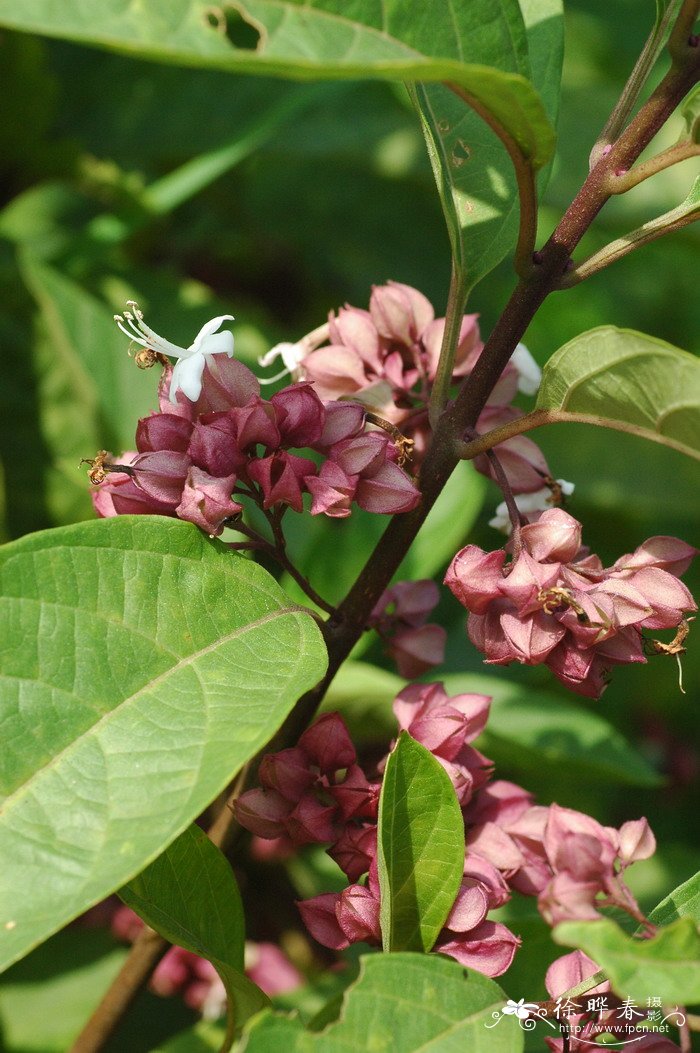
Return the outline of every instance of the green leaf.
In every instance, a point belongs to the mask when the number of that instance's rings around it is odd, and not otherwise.
[[[506,997],[495,982],[446,958],[405,953],[362,957],[360,978],[346,991],[338,1018],[318,1034],[305,1030],[299,1018],[269,1013],[261,1014],[250,1023],[243,1046],[245,1053],[272,1053],[283,1049],[291,1053],[346,1053],[351,1049],[369,1050],[374,1053],[455,1053],[467,1050],[471,1053],[520,1053],[523,1047],[523,1034],[513,1017],[504,1018],[493,1028],[492,1013],[503,1006]]]
[[[370,663],[357,660],[349,660],[344,662],[327,691],[322,704],[322,711],[340,711],[355,743],[377,743],[386,747],[386,743],[396,735],[396,719],[391,708],[392,701],[405,686],[405,681],[397,675]]]
[[[74,926],[59,933],[23,961],[4,974],[0,980],[0,1048],[6,1053],[66,1053],[121,968],[128,953],[127,947],[118,945],[108,930]]]
[[[696,85],[686,98],[680,108],[680,115],[684,121],[685,127],[679,141],[685,141],[689,140],[696,143],[700,142],[700,86]]]
[[[453,905],[462,877],[464,861],[464,824],[456,794],[448,775],[432,754],[406,732],[402,732],[387,762],[380,797],[378,825],[378,864],[381,899],[380,917],[384,948],[388,951],[430,951]]]
[[[78,285],[55,270],[25,254],[22,259],[22,273],[41,310],[54,353],[71,379],[76,399],[100,427],[104,440],[117,455],[134,444],[134,419],[146,415],[156,404],[156,393],[159,370],[155,368],[144,376],[127,353],[128,342],[116,326],[112,312]]]
[[[696,924],[700,925],[700,871],[677,887],[656,906],[648,918],[656,925],[667,925],[679,918],[687,916],[693,918]]]
[[[420,118],[454,254],[466,289],[470,289],[502,260],[513,247],[517,238],[519,209],[516,179],[506,149],[498,136],[477,113],[443,85],[419,84],[410,92]],[[550,121],[556,123],[563,56],[563,13],[561,0],[521,0],[520,5],[512,1],[486,5],[493,29],[487,54],[489,64],[529,77],[540,95]],[[499,31],[511,37],[506,47],[499,37]],[[477,5],[463,5],[464,17]],[[467,30],[461,36],[469,48],[469,34]]]
[[[443,677],[447,693],[474,692],[492,695],[493,701],[487,726],[479,742],[480,747],[500,765],[504,765],[527,774],[563,775],[569,778],[579,776],[595,781],[642,787],[658,787],[663,781],[641,754],[637,752],[611,724],[597,713],[557,695],[526,688],[519,684],[480,674],[456,674]]]
[[[554,419],[589,422],[627,431],[664,444],[694,457],[700,457],[700,359],[653,337],[632,330],[603,326],[582,334],[559,349],[545,365],[536,408],[550,412]],[[700,178],[698,182],[698,204],[700,208]]]
[[[652,939],[632,939],[611,919],[589,922],[568,922],[558,925],[553,931],[553,939],[561,945],[582,949],[604,970],[617,994],[640,1001],[652,996],[660,997],[664,1004],[680,1005],[700,1003],[700,936],[695,921],[690,918],[682,918],[663,928]]]
[[[219,850],[199,827],[192,824],[170,846],[139,875],[118,891],[121,899],[149,925],[168,941],[209,960],[217,970],[226,990],[229,1016],[228,1049],[235,1033],[246,1019],[270,1003],[263,992],[244,975],[245,922],[239,890],[230,865]]]
[[[164,7],[125,7],[120,0],[94,0],[87,20],[81,0],[65,0],[58,11],[49,0],[25,0],[21,10],[10,0],[0,0],[0,25],[122,51],[135,56],[199,67],[308,79],[367,78],[457,82],[478,99],[506,128],[536,168],[546,163],[553,150],[554,134],[537,93],[523,76],[490,68],[490,57],[461,61],[464,31],[488,32],[491,7],[482,2],[472,18],[473,4],[460,16],[460,8],[445,10],[442,20],[433,9],[413,5],[377,6],[373,0],[356,0],[350,13],[343,0],[300,4],[294,0],[246,0],[235,7],[245,21],[260,34],[257,49],[232,46],[225,34],[211,24],[211,6],[200,0],[176,0]]]
[[[0,764],[0,792],[6,795],[0,820],[0,851],[4,860],[0,882],[0,963],[7,965],[95,902],[139,873],[198,815],[275,732],[301,693],[318,682],[325,668],[325,651],[317,626],[307,612],[293,606],[266,571],[211,541],[192,525],[159,517],[125,516],[34,534],[5,547],[0,554],[0,592],[5,628],[0,668],[5,746]]]

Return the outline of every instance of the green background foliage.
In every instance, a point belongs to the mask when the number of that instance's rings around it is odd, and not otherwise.
[[[185,346],[213,314],[234,313],[237,354],[249,363],[279,340],[297,339],[344,302],[366,307],[372,284],[394,279],[420,287],[443,314],[449,276],[449,238],[419,124],[400,85],[361,80],[353,67],[342,82],[304,83],[159,63],[122,53],[2,29],[0,37],[0,86],[5,111],[0,131],[0,332],[4,369],[0,395],[0,531],[7,542],[36,530],[90,520],[94,514],[79,460],[106,446],[117,454],[130,447],[136,418],[154,405],[155,375],[136,371],[110,318],[129,299],[138,299],[154,329]],[[661,844],[654,859],[633,868],[629,880],[648,910],[700,868],[692,785],[700,766],[697,699],[700,664],[693,636],[684,662],[687,696],[680,695],[672,659],[619,670],[600,704],[570,698],[543,669],[510,668],[489,678],[464,634],[464,611],[445,594],[438,613],[449,631],[446,672],[460,688],[495,694],[493,717],[481,747],[497,761],[497,775],[524,783],[544,803],[555,799],[613,825],[645,813]],[[577,483],[569,508],[585,525],[586,541],[609,563],[651,534],[676,534],[692,542],[700,471],[680,453],[637,438],[565,424],[537,433],[555,474]],[[697,235],[689,227],[544,303],[525,339],[540,363],[584,331],[602,325],[631,328],[697,354]],[[587,173],[587,155],[646,36],[654,4],[620,0],[613,20],[605,0],[570,0],[565,7],[568,38],[556,153],[541,208],[540,239],[546,238]],[[66,1049],[124,954],[103,932],[70,929],[58,934],[2,978],[0,1020],[8,1053]],[[502,541],[486,524],[499,493],[465,467],[461,493],[451,489],[407,561],[411,574],[439,576],[450,555],[466,537],[491,549]],[[499,145],[472,119],[459,132],[455,187],[480,185],[485,225],[472,227],[464,251],[489,246],[488,264],[496,264],[513,229],[511,211],[497,211],[513,189]],[[321,853],[309,851],[283,868],[252,863],[238,873],[252,939],[292,934],[298,923],[292,907],[267,918],[269,897],[310,896],[332,888],[339,872]],[[388,705],[397,688],[390,662],[368,637],[361,659],[343,674],[332,695],[370,757],[381,755],[394,729]],[[323,524],[332,540],[324,547],[317,522],[307,531],[299,519],[290,531],[290,550],[328,598],[339,599],[384,522],[360,514],[350,523]],[[692,181],[692,162],[686,162],[607,205],[580,249],[584,256],[684,200]],[[501,916],[523,939],[523,948],[501,985],[511,997],[543,998],[543,969],[560,951],[529,902],[515,898]],[[194,1020],[188,1011],[145,994],[122,1040],[135,1053],[155,1049]],[[473,289],[468,306],[488,335],[514,283],[507,258]],[[314,982],[295,1000],[280,1001],[307,1022],[352,978],[354,958],[344,977]],[[552,5],[522,4],[549,55],[556,43],[536,14]],[[199,1027],[182,1049],[215,1049],[217,1040]],[[243,48],[254,44],[244,23],[231,17],[227,32]],[[508,78],[524,72],[522,53],[498,64]],[[684,124],[680,117],[662,134],[662,146],[676,141]],[[198,46],[184,21],[178,45],[191,53]],[[255,1041],[266,1049],[266,1028],[288,1027],[266,1018]],[[0,5],[0,19],[16,18],[15,3]],[[227,65],[230,47],[223,37],[216,44]],[[549,84],[540,49],[537,70],[532,71]],[[51,5],[23,4],[24,15]],[[698,592],[698,571],[685,580]]]

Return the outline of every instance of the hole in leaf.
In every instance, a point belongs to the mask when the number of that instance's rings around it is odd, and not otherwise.
[[[227,38],[236,49],[257,50],[261,35],[258,29],[244,18],[238,11],[217,6],[211,6],[204,13],[207,24]]]

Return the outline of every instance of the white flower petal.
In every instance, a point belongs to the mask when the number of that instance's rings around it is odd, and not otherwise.
[[[169,396],[171,403],[176,403],[176,394],[178,390],[182,390],[186,397],[192,402],[196,402],[202,391],[202,375],[205,364],[204,354],[194,354],[187,357],[180,358],[174,367],[171,379]]]
[[[203,338],[199,347],[193,354],[202,354],[206,356],[217,354],[226,354],[229,358],[233,356],[234,346],[234,338],[230,330],[216,334],[207,336]]]
[[[535,396],[540,386],[542,374],[541,369],[527,348],[523,343],[519,343],[513,353],[511,360],[518,372],[518,388],[522,393]]]
[[[188,349],[189,351],[194,352],[199,351],[202,343],[205,339],[219,330],[224,321],[230,320],[234,320],[234,317],[230,315],[224,315],[215,317],[206,323],[201,329]]]

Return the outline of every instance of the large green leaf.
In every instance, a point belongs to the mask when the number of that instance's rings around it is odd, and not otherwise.
[[[211,961],[221,978],[227,992],[229,1023],[227,1043],[232,1041],[235,1030],[241,1028],[242,1022],[270,1002],[263,992],[244,975],[245,922],[239,890],[231,868],[224,856],[199,827],[192,824],[155,860],[140,874],[118,891],[120,897],[149,925],[170,942]]]
[[[677,887],[656,906],[649,916],[651,921],[657,925],[666,925],[681,917],[688,916],[694,919],[697,925],[700,925],[700,871]]]
[[[545,411],[555,420],[587,421],[631,432],[662,443],[695,457],[700,457],[700,359],[648,335],[611,326],[602,326],[580,335],[559,349],[545,365],[536,408]]]
[[[554,928],[553,937],[561,945],[580,948],[604,970],[615,992],[622,996],[644,1002],[650,995],[659,997],[664,1005],[693,1004],[700,1002],[700,934],[693,918],[684,917],[659,930],[657,935],[649,939],[632,939],[611,919],[589,922],[565,922]]]
[[[479,100],[512,135],[523,153],[537,167],[546,163],[553,149],[553,130],[537,93],[523,75],[493,69],[490,53],[467,64],[462,61],[464,36],[475,33],[490,44],[491,4],[484,2],[441,9],[414,2],[378,5],[372,0],[355,0],[350,10],[344,0],[328,0],[302,4],[295,0],[243,0],[235,8],[260,34],[258,48],[233,47],[226,35],[212,25],[211,5],[202,0],[172,0],[167,5],[125,6],[121,0],[94,0],[87,18],[82,0],[66,0],[57,8],[51,0],[26,0],[20,8],[10,0],[0,0],[0,23],[10,28],[56,36],[149,58],[188,65],[307,79],[368,78],[457,82]],[[505,47],[504,26],[499,37]]]
[[[387,762],[380,797],[378,827],[378,866],[381,895],[380,916],[384,949],[388,951],[430,951],[453,905],[462,877],[464,862],[464,823],[454,788],[448,775],[432,754],[406,732],[402,732]]]
[[[463,1053],[519,1053],[523,1047],[523,1034],[514,1017],[504,1017],[495,1028],[492,1024],[492,1014],[503,1006],[506,997],[495,982],[446,958],[405,953],[362,957],[360,978],[346,991],[338,1019],[317,1033],[306,1031],[299,1018],[266,1013],[251,1022],[240,1053],[273,1053],[283,1049],[291,1053],[343,1053],[357,1049],[381,1053]]]
[[[517,237],[519,208],[516,179],[507,151],[498,136],[477,113],[466,107],[458,97],[442,85],[422,84],[413,88],[412,97],[419,114],[445,217],[453,253],[461,272],[465,286],[468,290],[497,265],[512,248]],[[487,5],[492,28],[488,64],[529,77],[540,95],[550,121],[556,123],[563,53],[563,13],[561,0],[510,0]],[[504,47],[497,30],[510,29],[508,45]],[[462,37],[469,57],[470,37],[468,33]],[[463,5],[465,12],[480,5]]]
[[[0,557],[0,592],[5,628],[0,662],[4,748],[0,768],[0,790],[5,796],[0,822],[0,851],[4,860],[0,882],[0,963],[9,964],[77,914],[140,872],[197,816],[274,733],[301,693],[320,679],[325,667],[325,650],[314,619],[291,603],[265,570],[212,542],[189,523],[140,516],[115,518],[34,534],[5,547]]]
[[[480,674],[452,674],[443,678],[448,693],[475,692],[494,696],[489,721],[478,745],[497,762],[527,774],[546,774],[550,776],[583,777],[593,781],[644,787],[658,787],[662,780],[641,754],[637,752],[611,724],[597,713],[557,695],[527,688],[513,682]]]

